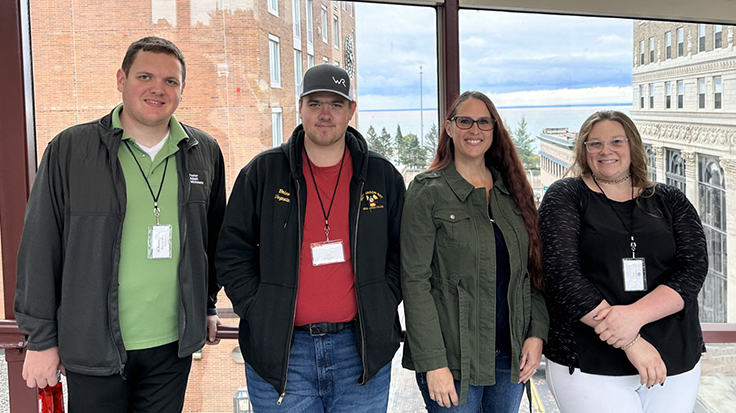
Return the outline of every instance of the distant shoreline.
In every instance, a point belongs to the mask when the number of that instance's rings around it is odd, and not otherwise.
[[[592,103],[590,104],[569,104],[547,105],[530,105],[508,106],[498,106],[497,109],[529,109],[552,108],[596,107],[605,106],[632,106],[632,103]],[[439,108],[424,108],[423,110],[419,108],[407,108],[403,109],[358,109],[359,112],[394,112],[417,111],[437,111]]]

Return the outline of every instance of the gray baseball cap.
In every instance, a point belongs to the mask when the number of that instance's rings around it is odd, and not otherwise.
[[[307,95],[318,92],[332,92],[344,97],[350,101],[354,101],[351,79],[346,71],[336,66],[328,64],[321,64],[323,65],[314,66],[306,71],[301,86],[300,98]]]

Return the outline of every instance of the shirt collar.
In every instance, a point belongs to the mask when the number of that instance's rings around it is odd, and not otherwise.
[[[179,122],[172,114],[169,125],[169,141],[177,145],[183,140],[187,140],[190,139]],[[111,129],[123,129],[123,140],[128,140],[133,138],[126,133],[120,120],[120,114],[124,108],[122,103],[115,107],[112,113],[112,120]]]

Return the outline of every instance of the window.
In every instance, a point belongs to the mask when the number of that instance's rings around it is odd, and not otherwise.
[[[714,25],[714,49],[717,49],[722,47],[722,25]]]
[[[665,82],[665,109],[669,109],[671,108],[671,104],[672,88],[671,82],[667,81],[669,82]]]
[[[712,156],[698,155],[698,181],[699,211],[707,244],[709,266],[706,278],[698,298],[699,306],[699,317],[702,322],[726,322],[727,298],[727,266],[726,197],[724,169],[719,165],[719,159]]]
[[[279,108],[272,108],[272,141],[273,147],[277,147],[283,143],[283,112],[282,108],[278,107]]]
[[[328,15],[327,10],[325,6],[322,6],[321,13],[321,23],[322,39],[324,43],[328,43]]]
[[[644,108],[645,96],[645,87],[644,85],[640,85],[639,89],[640,95],[640,109],[642,109]]]
[[[682,28],[678,28],[677,31],[677,39],[678,57],[684,56],[684,29]]]
[[[666,59],[670,59],[671,57],[672,43],[672,38],[671,31],[670,33],[669,31],[665,33],[665,39],[666,49],[665,47],[666,53]]]
[[[293,33],[295,41],[301,38],[301,21],[300,4],[300,0],[292,0],[292,6],[293,28]]]
[[[677,108],[681,110],[684,106],[684,85],[682,80],[678,80],[680,81],[677,81]]]
[[[339,67],[340,67],[340,62],[336,61],[334,61],[334,66]]]
[[[654,85],[655,84],[651,83],[649,85],[649,108],[652,109],[654,108]]]
[[[650,37],[649,42],[649,63],[653,63],[654,61],[655,42],[653,37]]]
[[[306,15],[307,37],[307,41],[308,45],[313,45],[313,33],[314,29],[313,12],[313,0],[307,0],[306,5]]]
[[[339,49],[340,36],[339,27],[339,22],[338,17],[337,15],[333,15],[333,44],[336,49]]]
[[[277,16],[279,15],[278,10],[278,0],[268,0],[268,9],[269,13],[273,14],[273,15]]]
[[[716,76],[713,78],[714,92],[714,109],[722,109],[722,94],[723,90],[722,81],[722,76]]]
[[[699,24],[698,27],[698,51],[700,52],[704,52],[705,50],[705,24]]]
[[[674,186],[681,190],[684,194],[686,187],[685,169],[686,167],[685,162],[681,155],[680,150],[667,148],[666,151],[667,160],[666,171],[666,184]]]
[[[302,64],[302,54],[301,50],[294,49],[294,66],[295,88],[295,94],[299,96],[299,92],[302,80],[303,75]]]
[[[656,182],[656,153],[652,145],[646,144],[645,149],[647,158],[648,174],[648,179],[652,182]]]
[[[329,60],[328,57],[324,56],[326,57],[323,57],[323,64],[329,64]]]
[[[354,6],[353,2],[347,2],[348,4],[348,11],[350,16],[352,17],[354,16],[353,12],[353,8]]]
[[[270,74],[271,86],[275,88],[281,88],[280,56],[280,39],[277,37],[269,34],[269,48],[270,70]]]
[[[342,5],[342,9],[343,11],[347,11],[347,3],[346,1],[342,1],[341,3]]]
[[[705,103],[706,87],[705,78],[699,78],[698,81],[698,108],[700,109],[704,109],[705,107]]]
[[[645,63],[645,42],[646,41],[642,40],[640,42],[640,65],[644,65]]]
[[[307,70],[315,65],[315,60],[314,55],[310,54],[308,54],[307,59]]]

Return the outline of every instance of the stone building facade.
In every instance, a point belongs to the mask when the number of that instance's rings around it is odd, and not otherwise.
[[[349,71],[357,84],[355,53],[355,5],[351,2],[320,0],[130,0],[126,2],[94,0],[30,0],[37,149],[39,161],[50,139],[66,127],[96,119],[108,113],[121,99],[116,87],[116,75],[128,44],[149,34],[167,38],[179,46],[187,61],[186,87],[176,117],[181,121],[205,130],[216,138],[222,149],[225,161],[228,193],[239,171],[254,155],[287,139],[298,124],[297,93],[302,74],[312,65],[326,63],[339,65]],[[193,364],[184,412],[223,413],[233,411],[233,397],[239,387],[245,385],[244,366],[235,340],[223,340],[218,346],[206,346]],[[226,310],[221,314],[225,325],[238,325],[237,316]],[[222,292],[217,307],[227,309],[232,306]]]
[[[736,257],[736,50],[734,46],[734,27],[721,25],[644,21],[635,21],[633,30],[634,46],[632,77],[633,83],[633,106],[631,114],[641,133],[646,146],[652,179],[677,186],[684,191],[699,213],[708,238],[709,273],[700,296],[701,322],[736,322],[736,259],[728,260],[728,256]]]

